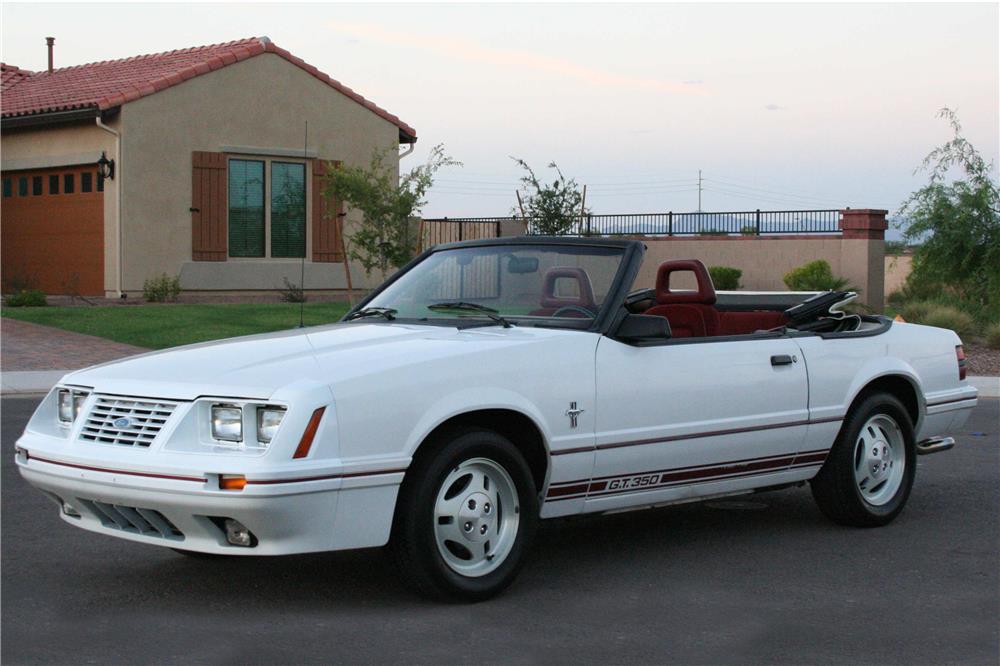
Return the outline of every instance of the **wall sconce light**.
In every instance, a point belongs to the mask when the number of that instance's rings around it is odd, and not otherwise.
[[[114,179],[115,171],[115,161],[108,159],[104,151],[102,151],[102,154],[97,163],[98,171],[98,176],[101,180]]]

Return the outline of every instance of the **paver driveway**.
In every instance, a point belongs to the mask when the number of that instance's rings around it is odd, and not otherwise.
[[[144,348],[115,342],[106,339],[7,318],[0,318],[0,364],[4,372],[17,371],[72,370],[148,351]]]

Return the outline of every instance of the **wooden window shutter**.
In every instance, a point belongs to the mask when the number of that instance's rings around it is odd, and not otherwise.
[[[325,196],[326,178],[328,164],[332,164],[333,168],[339,168],[341,161],[330,162],[313,159],[312,236],[312,261],[317,262],[340,262],[344,260],[342,235],[343,231],[343,203],[338,200],[330,200]]]
[[[228,244],[227,231],[227,162],[226,155],[221,153],[194,151],[192,155],[192,257],[194,261],[226,261]]]

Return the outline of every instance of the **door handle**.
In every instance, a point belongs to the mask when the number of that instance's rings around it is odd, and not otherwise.
[[[789,365],[798,360],[793,356],[784,354],[782,355],[771,355],[770,361],[772,366]]]

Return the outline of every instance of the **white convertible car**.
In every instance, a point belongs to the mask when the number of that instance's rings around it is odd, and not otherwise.
[[[866,527],[886,524],[901,512],[914,483],[915,455],[951,448],[950,430],[961,426],[976,403],[976,390],[966,383],[962,344],[954,332],[837,310],[853,293],[811,295],[715,294],[708,272],[697,260],[663,263],[652,288],[634,289],[645,246],[634,240],[511,238],[436,246],[411,262],[337,323],[151,353],[70,373],[42,401],[16,446],[20,474],[56,502],[63,520],[87,530],[197,555],[276,555],[389,545],[404,579],[426,594],[475,601],[499,592],[516,577],[540,518],[650,507],[809,483],[823,514],[839,523]]]

